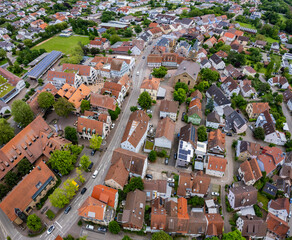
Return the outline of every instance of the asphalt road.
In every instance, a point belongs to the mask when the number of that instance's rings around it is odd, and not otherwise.
[[[135,67],[132,73],[133,88],[126,106],[121,114],[119,123],[116,127],[120,129],[119,131],[115,131],[113,138],[112,137],[113,141],[110,142],[107,148],[107,153],[102,155],[103,156],[99,164],[96,168],[99,172],[98,176],[94,179],[91,178],[86,182],[85,187],[88,189],[84,195],[77,194],[71,203],[72,209],[68,214],[61,213],[56,219],[54,224],[56,229],[48,236],[46,232],[41,235],[37,237],[37,239],[46,240],[54,240],[58,235],[65,236],[70,233],[68,232],[74,223],[75,225],[79,218],[78,213],[78,209],[85,200],[91,193],[94,186],[98,184],[103,184],[107,172],[110,165],[111,158],[113,150],[119,147],[124,131],[123,131],[128,121],[130,114],[130,106],[136,105],[140,92],[140,86],[142,81],[144,77],[144,73],[147,68],[147,58],[143,59],[142,56],[147,56],[150,52],[152,48],[156,41],[153,41],[151,45],[146,47],[146,48],[142,55],[137,58]],[[9,236],[14,240],[25,240],[32,239],[22,235],[14,226],[1,209],[0,211],[0,239],[6,239],[7,236]],[[137,72],[140,74],[137,77]],[[91,171],[94,172],[95,168]]]

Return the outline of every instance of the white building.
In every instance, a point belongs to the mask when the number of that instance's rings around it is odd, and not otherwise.
[[[192,144],[182,140],[180,140],[177,154],[177,158],[176,165],[180,167],[188,167],[191,162],[192,159],[194,154],[194,149]]]
[[[227,163],[227,161],[225,158],[221,158],[216,156],[209,155],[207,158],[207,163],[205,164],[206,170],[206,174],[217,177],[223,177],[224,175]]]

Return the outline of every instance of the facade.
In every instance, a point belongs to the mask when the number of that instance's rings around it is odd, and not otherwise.
[[[81,65],[75,64],[71,64],[65,63],[67,64],[63,64],[62,69],[65,72],[76,72],[82,79],[82,83],[87,84],[94,84],[96,81],[98,76],[97,71],[96,69],[91,66]]]
[[[159,120],[158,125],[156,130],[155,141],[155,145],[156,147],[167,148],[171,149],[174,138],[175,130],[175,122],[174,122],[168,117]]]
[[[178,82],[182,82],[186,84],[191,88],[193,88],[195,85],[197,81],[198,74],[200,70],[200,66],[196,63],[191,61],[185,61],[187,60],[183,61],[182,61],[174,75],[174,83]]]
[[[211,59],[209,59],[212,64],[213,67],[217,70],[221,70],[225,68],[225,64],[222,59],[215,54],[214,54],[209,58]]]
[[[60,72],[49,70],[48,73],[47,78],[48,82],[55,86],[58,90],[60,88],[66,83],[77,88],[82,84],[82,80],[81,76],[76,73],[72,72]]]
[[[121,144],[121,148],[125,149],[126,150],[132,151],[137,153],[139,151],[143,144],[146,138],[149,126],[149,117],[146,113],[145,111],[139,110],[132,113],[131,114],[127,125],[126,126],[124,134],[122,140]]]
[[[276,216],[285,221],[287,221],[288,217],[289,217],[290,207],[289,199],[287,198],[279,198],[275,200],[270,200],[268,204],[268,212],[271,213]]]
[[[80,138],[87,139],[87,140],[91,139],[93,135],[97,135],[102,137],[104,139],[108,134],[110,130],[110,125],[101,121],[99,121],[90,117],[80,116],[82,117],[78,117],[77,128],[78,135]]]
[[[256,102],[254,103],[248,103],[246,109],[247,115],[248,113],[249,118],[254,119],[258,118],[260,114],[267,110],[268,112],[270,108],[268,103],[266,101],[265,103],[261,102]]]
[[[140,87],[140,93],[147,92],[148,92],[152,100],[156,100],[157,99],[157,95],[160,84],[160,79],[156,78],[153,78],[149,79],[145,79],[142,83]]]
[[[221,118],[217,112],[214,111],[212,112],[207,115],[206,126],[207,127],[215,129],[218,129],[220,125],[221,121]]]
[[[254,239],[260,238],[264,238],[266,236],[267,228],[267,223],[261,218],[255,216],[249,215],[245,216],[241,216],[237,219],[236,223],[237,229],[241,232],[243,237]]]
[[[236,157],[241,161],[249,160],[250,159],[255,158],[259,155],[261,154],[261,145],[257,143],[245,141],[239,140],[237,144],[236,151]]]
[[[222,131],[218,129],[214,131],[212,131],[210,132],[208,138],[208,152],[217,155],[225,155],[225,134],[221,132]]]
[[[162,118],[169,117],[171,120],[176,121],[178,108],[178,102],[176,101],[165,100],[161,100],[160,104],[159,113],[160,118]]]

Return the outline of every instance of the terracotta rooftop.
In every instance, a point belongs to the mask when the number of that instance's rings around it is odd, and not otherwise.
[[[83,76],[90,76],[91,67],[86,65],[82,65],[74,64],[65,63],[64,65],[63,63],[62,69],[63,71],[67,70],[71,70],[78,71],[78,75]]]
[[[104,218],[104,214],[106,206],[106,204],[93,197],[89,196],[83,203],[79,209],[78,210],[79,217],[90,218],[97,220],[103,220]]]
[[[270,213],[269,212],[266,220],[267,224],[267,226],[268,230],[280,237],[283,238],[285,238],[287,233],[289,229],[289,227],[288,223],[281,219],[277,217]]]
[[[93,107],[106,109],[109,110],[115,111],[116,107],[116,100],[113,98],[107,95],[103,95],[95,93],[92,93],[90,99],[90,103]]]
[[[90,88],[88,88],[85,84],[81,84],[69,99],[69,102],[71,102],[77,110],[81,105],[82,100],[88,98],[91,92]]]
[[[118,191],[118,190],[108,187],[107,187],[103,185],[95,185],[93,188],[93,190],[91,196],[92,197],[104,203],[109,206],[114,208],[115,206],[116,199],[116,195]]]
[[[140,89],[144,89],[153,90],[159,91],[158,90],[160,83],[160,79],[158,78],[153,78],[151,79],[147,79],[143,80],[142,85],[141,83]]]
[[[225,172],[226,167],[227,163],[227,160],[224,158],[217,157],[215,156],[209,155],[208,160],[208,167],[206,167],[210,170],[218,171],[223,172]]]
[[[157,126],[155,138],[159,138],[164,137],[172,142],[174,140],[175,128],[175,122],[168,117],[167,117],[158,121],[158,126]]]

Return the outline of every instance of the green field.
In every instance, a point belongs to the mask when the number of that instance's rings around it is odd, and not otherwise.
[[[0,97],[3,97],[4,96],[13,89],[14,89],[14,86],[13,86],[8,83],[4,84],[0,87]]]
[[[257,197],[257,201],[262,203],[263,205],[263,207],[262,208],[267,211],[268,209],[268,203],[269,201],[267,197],[258,192]]]
[[[239,23],[241,27],[244,27],[252,29],[257,29],[255,27],[250,24],[246,23],[238,22],[236,20],[236,23]]]
[[[87,36],[73,36],[66,38],[67,37],[62,37],[56,36],[46,42],[35,47],[32,48],[38,50],[43,48],[44,49],[48,52],[50,52],[53,50],[61,51],[62,52],[67,55],[68,54],[70,54],[71,50],[75,47],[77,46],[78,42],[80,42],[85,45],[89,43],[89,37]]]

